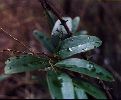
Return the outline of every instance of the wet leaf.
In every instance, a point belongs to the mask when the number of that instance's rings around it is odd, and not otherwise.
[[[113,77],[111,73],[107,71],[103,68],[96,64],[89,61],[87,61],[83,59],[74,58],[70,58],[70,59],[63,60],[55,64],[55,66],[66,69],[76,72],[87,75],[91,77],[98,78],[102,80],[109,81],[114,81]]]
[[[74,81],[74,85],[78,88],[80,88],[84,90],[84,91],[97,99],[107,99],[107,98],[105,94],[106,93],[104,93],[99,89],[89,83],[82,81]]]
[[[50,92],[51,95],[53,99],[74,99],[74,91],[73,84],[71,79],[68,75],[63,73],[59,74],[51,71],[49,71],[47,75],[47,79],[48,85]]]
[[[88,99],[87,95],[86,94],[82,88],[74,86],[76,87],[74,88],[75,90],[76,95],[77,99]]]
[[[52,99],[62,99],[61,85],[60,81],[59,81],[57,76],[58,74],[54,72],[50,71],[48,71],[47,76],[47,81],[49,89]]]
[[[9,58],[5,63],[6,65],[5,64],[5,69],[4,69],[6,74],[10,74],[24,72],[31,71],[39,69],[44,69],[44,68],[49,66],[49,59],[44,57],[38,57],[31,55],[20,55],[22,56],[17,56]]]
[[[60,47],[60,51],[56,54],[63,58],[66,58],[78,53],[83,52],[85,52],[92,49],[99,47],[102,43],[102,41],[98,38],[94,36],[86,35],[78,35],[80,36],[75,36],[68,38],[63,41],[62,42]]]
[[[60,79],[61,82],[62,80],[61,85],[62,85],[61,89],[63,97],[63,99],[74,99],[74,89],[73,85],[72,80],[67,74],[62,73],[58,78]]]

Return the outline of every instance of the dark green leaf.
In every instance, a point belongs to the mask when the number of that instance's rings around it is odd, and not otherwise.
[[[49,89],[52,99],[62,99],[61,85],[61,83],[58,79],[58,75],[57,77],[58,74],[51,71],[49,71],[47,75],[47,81]]]
[[[6,65],[5,64],[5,69],[4,69],[6,74],[10,74],[24,72],[31,71],[39,69],[44,69],[44,68],[49,66],[49,59],[44,57],[38,57],[31,55],[22,55],[20,56],[12,57],[8,59],[5,63]]]
[[[80,21],[80,17],[75,17],[72,22],[72,32],[76,33],[75,32],[77,31]]]
[[[94,86],[86,82],[82,81],[75,81],[74,84],[77,88],[81,88],[86,92],[97,99],[107,99],[106,95],[104,94],[106,93],[104,93],[100,90]]]
[[[52,12],[47,10],[45,12],[47,16],[47,18],[51,28],[52,29],[56,21],[56,19]]]
[[[102,80],[109,81],[113,81],[114,80],[112,75],[110,74],[112,73],[110,73],[103,68],[89,61],[88,61],[81,59],[75,58],[71,58],[69,59],[63,60],[55,64],[57,67],[63,68],[76,72],[81,73],[87,75],[91,77],[98,78]]]
[[[74,86],[76,87],[74,88],[75,90],[76,95],[77,99],[88,99],[87,95],[86,94],[82,88]]]
[[[99,47],[102,43],[102,41],[98,38],[94,36],[84,35],[78,35],[80,36],[75,36],[68,38],[63,41],[62,41],[60,50],[57,54],[61,57],[64,58],[69,57],[73,55],[81,52],[85,52],[92,49]]]
[[[73,84],[71,78],[67,75],[63,73],[60,74],[56,73],[50,71],[49,73],[48,71],[47,79],[48,85],[51,95],[53,99],[74,99],[74,91]]]
[[[51,39],[50,39],[46,36],[47,35],[43,33],[36,30],[33,32],[33,33],[35,37],[36,37],[38,41],[42,43],[47,49],[48,51],[53,52],[54,50],[54,48],[52,44]]]
[[[52,37],[52,42],[55,48],[56,47],[59,45],[59,44],[61,40],[65,39],[66,35],[67,37],[67,32],[64,27],[61,23],[60,20],[57,20],[53,28],[52,32],[51,36],[52,34],[51,39]],[[64,20],[67,21],[66,23],[70,31],[72,31],[72,19],[69,17],[63,17]]]

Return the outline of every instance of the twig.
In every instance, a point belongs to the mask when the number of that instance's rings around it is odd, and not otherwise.
[[[39,55],[37,54],[42,55],[43,55],[49,58],[54,59],[58,59],[56,57],[50,56],[44,53],[45,52],[40,53],[42,52],[34,52],[30,49],[23,43],[14,37],[2,28],[0,28],[3,32],[14,40],[16,41],[28,50],[30,51],[28,52],[30,52],[34,55]],[[29,54],[30,53],[20,51],[16,51],[11,49],[7,49],[0,51],[1,52],[9,51],[10,52],[23,53]]]
[[[61,23],[64,27],[66,30],[68,34],[68,37],[72,36],[72,31],[71,33],[66,23],[68,21],[63,20],[57,12],[58,11],[54,11],[56,10],[46,1],[48,0],[39,0],[42,6],[45,10],[49,10],[50,11],[59,19]]]
[[[2,28],[0,28],[2,31],[14,40],[16,41],[28,50],[33,54],[36,54],[31,50],[23,43],[14,37]]]

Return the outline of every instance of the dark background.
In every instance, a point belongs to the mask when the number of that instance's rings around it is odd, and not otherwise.
[[[86,30],[90,33],[87,34],[98,36],[103,42],[103,44],[98,50],[97,48],[93,54],[92,52],[94,62],[95,62],[104,67],[108,70],[112,72],[115,78],[115,82],[111,83],[106,83],[107,86],[112,89],[110,91],[113,97],[113,98],[117,99],[121,98],[121,75],[120,77],[121,71],[121,37],[121,1],[119,0],[49,0],[58,12],[63,16],[69,16],[73,18],[80,15],[81,21],[79,29],[80,30]],[[36,0],[0,0],[0,27],[7,31],[12,35],[21,41],[33,50],[38,51],[44,51],[46,52],[45,48],[36,41],[32,34],[33,30],[37,29],[50,35],[51,31],[47,21],[40,3]],[[5,80],[0,82],[0,98],[50,98],[50,96],[48,92],[43,85],[44,84],[39,84],[36,82],[31,82],[25,81],[27,76],[27,74],[17,74],[19,75],[14,75],[11,77]],[[0,51],[7,48],[15,50],[23,51],[27,51],[24,47],[19,44],[4,33],[4,32],[0,31]],[[14,55],[14,54],[7,52],[3,52],[5,53],[0,53],[0,72],[2,75],[4,66],[4,61],[9,57]]]

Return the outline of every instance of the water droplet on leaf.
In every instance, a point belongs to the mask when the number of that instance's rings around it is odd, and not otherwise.
[[[91,71],[95,71],[96,70],[93,64],[89,63],[88,66],[88,70]]]
[[[67,50],[72,51],[72,49],[70,48]]]
[[[87,48],[83,49],[86,51],[89,49]]]
[[[87,38],[90,39],[90,37]]]

